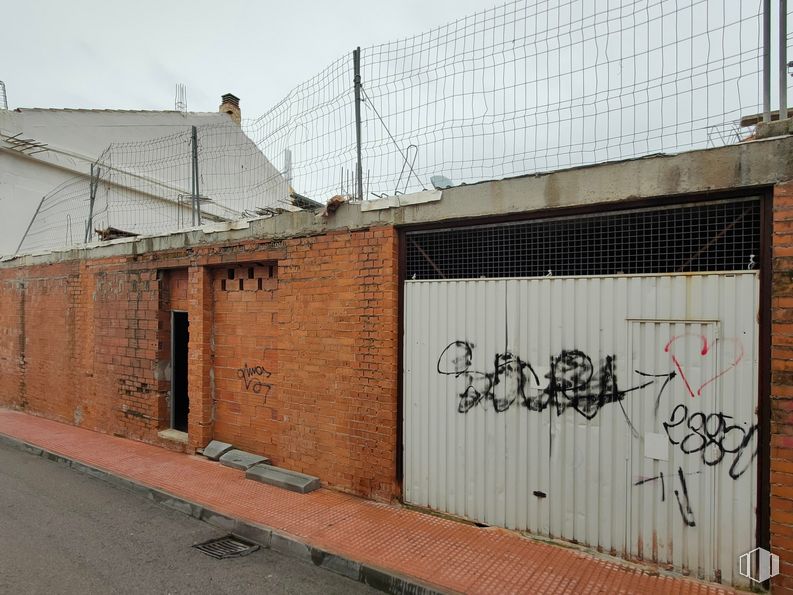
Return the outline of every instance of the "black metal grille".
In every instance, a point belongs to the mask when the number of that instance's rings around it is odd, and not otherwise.
[[[757,198],[744,200],[627,211],[600,215],[593,215],[407,233],[407,279],[449,279],[634,274],[743,270],[759,268],[760,232],[760,202]]]
[[[228,535],[220,538],[216,538],[193,546],[195,548],[214,558],[221,559],[245,556],[259,549],[259,545],[248,542],[232,535]]]

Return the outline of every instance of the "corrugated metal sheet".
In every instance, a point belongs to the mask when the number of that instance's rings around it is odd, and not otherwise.
[[[750,273],[406,282],[404,395],[405,495],[409,502],[484,523],[574,541],[625,557],[656,561],[703,578],[741,585],[736,569],[737,557],[754,546],[755,528],[758,274]]]

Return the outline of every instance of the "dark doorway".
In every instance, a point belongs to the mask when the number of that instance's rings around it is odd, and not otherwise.
[[[187,376],[189,329],[188,316],[186,312],[171,311],[171,352],[172,374],[171,389],[172,393],[171,414],[171,428],[186,432],[188,425],[189,404],[188,391],[188,374]]]

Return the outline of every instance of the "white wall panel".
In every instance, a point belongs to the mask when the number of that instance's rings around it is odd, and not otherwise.
[[[624,557],[660,562],[702,578],[741,585],[741,577],[735,572],[737,557],[754,546],[756,467],[757,339],[758,275],[751,273],[405,282],[404,396],[405,498],[412,503],[485,523],[578,542]]]

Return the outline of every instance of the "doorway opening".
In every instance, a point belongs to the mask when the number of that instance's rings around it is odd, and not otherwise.
[[[188,356],[189,328],[188,316],[186,312],[171,311],[171,370],[172,374],[171,385],[171,428],[187,433],[189,408],[188,387],[188,376],[187,372]]]

